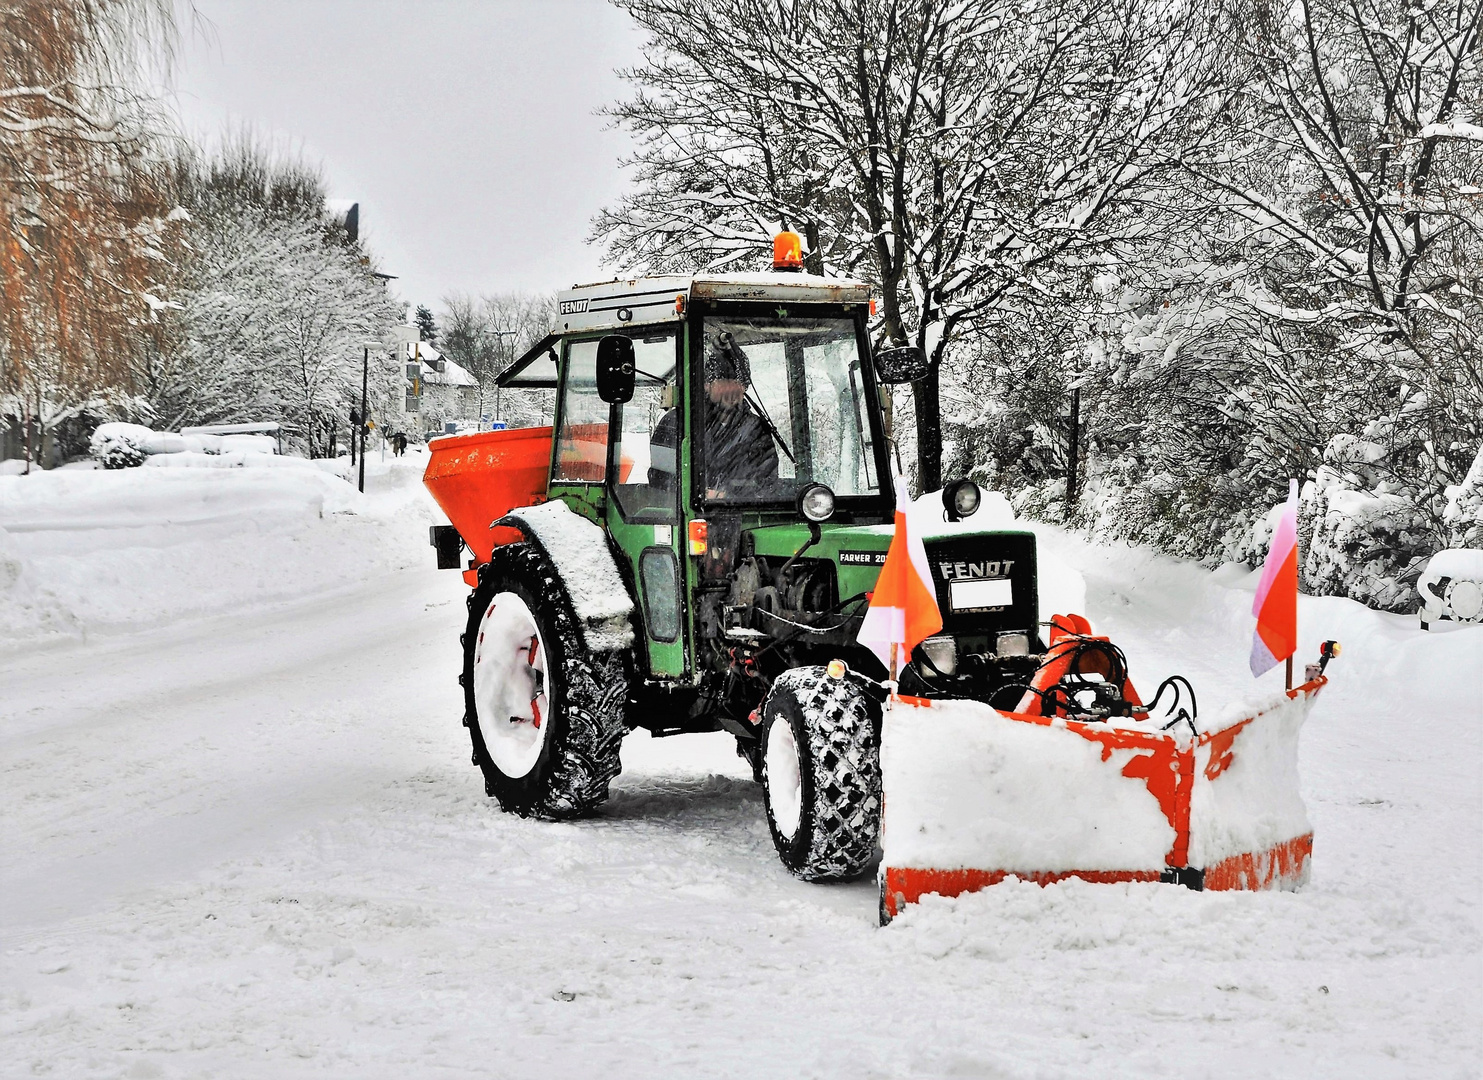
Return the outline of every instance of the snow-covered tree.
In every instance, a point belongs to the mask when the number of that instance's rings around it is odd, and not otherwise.
[[[1196,557],[1259,560],[1266,544],[1260,521],[1293,476],[1307,479],[1303,525],[1305,587],[1400,610],[1415,604],[1411,583],[1423,559],[1449,542],[1448,492],[1460,484],[1483,438],[1483,278],[1483,132],[1473,122],[1483,101],[1477,62],[1480,10],[1477,0],[1420,6],[1331,4],[1312,0],[1282,9],[1237,5],[1219,29],[1229,63],[1227,89],[1208,100],[1209,130],[1225,136],[1180,150],[1180,163],[1187,171],[1185,228],[1165,221],[1157,257],[1110,269],[1084,372],[1104,421],[1093,430],[1102,481],[1085,508],[1102,528]]]
[[[148,418],[160,426],[259,420],[283,421],[311,457],[331,454],[360,399],[364,345],[379,341],[402,312],[359,243],[349,241],[325,211],[323,184],[316,173],[297,163],[277,161],[265,150],[243,139],[208,161],[188,159],[178,169],[178,193],[189,221],[176,289],[171,346],[152,353],[136,375]],[[371,350],[372,417],[398,426],[399,400],[401,372],[383,348]]]
[[[922,346],[932,367],[917,391],[919,481],[930,488],[940,482],[940,373],[953,341],[977,322],[1018,318],[1078,287],[1089,260],[1140,224],[1116,213],[1151,172],[1172,167],[1162,148],[1173,138],[1187,139],[1186,109],[1205,95],[1215,72],[1203,19],[1191,8],[1148,0],[1063,0],[1026,6],[991,0],[794,0],[769,5],[737,0],[698,6],[679,0],[617,0],[650,35],[647,64],[627,74],[640,93],[612,111],[640,139],[633,194],[599,218],[595,229],[617,262],[654,269],[759,263],[777,226],[793,226],[806,236],[815,268],[863,274],[881,289],[880,338]]]
[[[550,332],[556,320],[555,298],[546,294],[504,293],[476,297],[455,293],[443,298],[442,346],[443,354],[469,372],[479,383],[479,407],[481,414],[499,412],[500,418],[515,428],[551,422],[551,393],[532,390],[497,391],[494,380],[507,366]]]
[[[421,341],[437,345],[439,334],[433,312],[424,305],[418,305],[415,310],[414,323],[418,329]]]
[[[0,3],[0,357],[0,419],[25,428],[28,455],[33,425],[43,432],[86,408],[103,408],[124,394],[128,361],[148,337],[164,257],[160,248],[166,205],[155,142],[169,128],[144,86],[167,64],[173,39],[173,6],[166,0],[12,0]]]

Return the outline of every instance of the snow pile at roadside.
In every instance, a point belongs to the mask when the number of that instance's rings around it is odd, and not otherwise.
[[[1254,682],[1247,664],[1254,624],[1250,603],[1261,571],[1230,563],[1211,573],[1196,563],[1125,545],[1093,545],[1056,527],[1030,523],[1042,550],[1076,565],[1085,580],[1094,633],[1109,635],[1128,652],[1131,678],[1140,691],[1151,692],[1165,676],[1178,672],[1191,678],[1207,722],[1227,703],[1269,697],[1283,686],[1282,665]],[[1344,651],[1326,672],[1334,682],[1317,704],[1317,717],[1343,707],[1334,697],[1349,701],[1404,702],[1416,717],[1449,714],[1466,702],[1479,717],[1483,711],[1483,628],[1442,623],[1431,632],[1420,632],[1416,616],[1377,611],[1341,596],[1299,596],[1297,668],[1317,660],[1321,641],[1338,639]]]
[[[251,456],[278,455],[277,440],[266,435],[157,432],[143,425],[120,422],[99,424],[90,438],[90,450],[93,457],[109,469],[127,468],[150,462],[157,456],[181,454]]]
[[[64,470],[0,477],[0,648],[101,631],[159,625],[178,619],[286,600],[350,586],[427,558],[425,525],[443,520],[420,484],[423,458],[369,463],[365,495],[336,473],[345,471],[343,462],[310,463],[278,468]],[[254,454],[265,463],[295,460]]]
[[[143,461],[143,466],[158,468],[247,468],[312,469],[337,475],[348,475],[350,471],[347,458],[313,460],[255,450],[223,450],[206,452],[188,451],[151,455]]]

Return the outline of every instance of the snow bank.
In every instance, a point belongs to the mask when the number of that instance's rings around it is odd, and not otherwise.
[[[1085,583],[1094,630],[1127,648],[1132,680],[1140,690],[1150,692],[1164,676],[1178,671],[1191,679],[1201,702],[1204,731],[1221,704],[1275,693],[1282,685],[1281,666],[1253,684],[1247,663],[1254,623],[1250,609],[1259,573],[1231,563],[1213,573],[1194,562],[1127,545],[1092,545],[1055,526],[1035,525],[1040,548],[1078,566]],[[1379,612],[1344,597],[1299,595],[1297,666],[1317,660],[1321,641],[1340,640],[1344,652],[1327,670],[1332,684],[1317,704],[1318,715],[1341,724],[1354,715],[1351,706],[1393,699],[1399,690],[1418,714],[1450,712],[1459,701],[1483,702],[1483,627],[1442,624],[1447,633],[1422,633],[1415,616]],[[1483,716],[1483,706],[1474,704],[1475,715]]]
[[[170,455],[230,455],[235,457],[234,467],[243,465],[242,457],[277,456],[277,440],[266,435],[157,432],[143,425],[119,422],[99,424],[91,436],[90,447],[93,457],[107,468],[116,469],[139,466],[157,456]],[[233,467],[219,463],[218,467]]]
[[[260,605],[353,585],[394,568],[431,564],[425,525],[443,520],[419,484],[423,457],[369,465],[364,496],[337,474],[346,465],[251,454],[256,459],[249,468],[156,467],[119,470],[61,470],[0,477],[0,649],[66,636],[164,624],[179,618]],[[187,452],[170,456],[190,462],[206,456]]]
[[[319,459],[308,459],[285,455],[281,456],[255,450],[224,450],[217,452],[187,451],[151,455],[142,462],[143,466],[158,468],[211,468],[215,469],[244,468],[307,469],[339,476],[348,476],[350,471],[349,458]],[[242,436],[233,436],[229,438],[245,438]]]

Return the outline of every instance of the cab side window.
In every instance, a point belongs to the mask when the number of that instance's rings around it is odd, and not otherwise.
[[[610,406],[599,397],[596,386],[596,365],[597,341],[572,342],[568,347],[566,373],[554,480],[602,483],[606,468]]]
[[[615,458],[617,469],[614,488],[621,512],[627,520],[670,524],[678,519],[678,451],[680,431],[676,377],[677,339],[673,332],[634,337],[637,377],[633,399],[620,407],[620,423]]]

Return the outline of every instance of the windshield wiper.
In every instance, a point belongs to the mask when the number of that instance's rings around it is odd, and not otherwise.
[[[795,456],[783,439],[758,397],[751,396],[749,387],[744,399],[762,421],[768,431],[787,457],[790,463],[796,466],[797,462]]]

